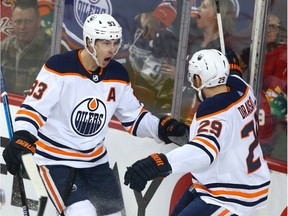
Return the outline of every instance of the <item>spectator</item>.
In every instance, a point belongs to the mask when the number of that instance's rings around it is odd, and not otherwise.
[[[171,3],[175,1],[164,1],[151,13],[142,13],[136,16],[139,28],[135,31],[134,41],[129,49],[129,62],[132,67],[131,74],[133,86],[134,85],[145,87],[154,93],[156,100],[156,104],[154,107],[154,113],[163,112],[163,105],[167,102],[171,104],[172,93],[173,89],[173,80],[175,76],[176,57],[178,45],[176,36],[174,34],[169,28],[175,19],[176,15],[176,11],[175,7],[171,7]],[[163,14],[167,14],[164,17]]]
[[[7,85],[7,92],[23,95],[24,91],[29,90],[35,80],[38,72],[50,55],[51,49],[51,37],[47,35],[42,27],[38,9],[38,5],[36,0],[20,0],[16,2],[12,12],[12,22],[14,34],[1,42],[1,63],[6,81]]]
[[[283,135],[285,136],[287,141],[287,120],[286,122],[287,114],[287,50],[286,31],[285,27],[281,22],[279,17],[274,14],[270,14],[268,18],[268,22],[266,40],[267,44],[266,49],[262,89],[261,97],[261,101],[259,113],[259,140],[266,155],[270,155],[273,150],[274,146],[287,146],[283,141],[285,139],[277,139]],[[283,148],[281,152],[287,152]]]
[[[268,23],[266,41],[267,42],[265,60],[263,80],[263,91],[269,91],[269,97],[276,98],[274,97],[282,92],[287,94],[287,50],[286,31],[285,27],[280,21],[279,17],[274,14],[271,14],[268,19]],[[277,87],[281,89],[277,91]]]
[[[189,44],[190,49],[189,50],[189,54],[193,55],[197,51],[204,48],[216,48],[220,47],[219,34],[218,25],[216,16],[216,5],[214,0],[202,0],[201,4],[198,9],[198,15],[196,20],[192,20],[190,29]],[[231,0],[223,0],[218,2],[220,2],[220,6],[221,16],[223,28],[224,38],[228,37],[234,32],[236,17],[236,10]]]
[[[172,102],[177,53],[178,49],[179,19],[182,13],[177,13],[178,19],[165,31],[160,31],[156,37],[148,45],[141,41],[131,45],[130,52],[130,61],[134,69],[140,75],[135,82],[139,85],[143,85],[153,90],[157,96],[156,102],[158,110],[155,111],[169,113],[171,109]],[[216,6],[214,0],[203,0],[199,6],[197,16],[192,16],[191,21],[188,46],[188,56],[203,48],[216,48],[220,47],[218,27],[216,16]],[[236,9],[231,0],[221,0],[220,5],[224,36],[226,37],[230,36],[233,32],[234,25],[236,20]],[[198,102],[190,104],[190,92],[188,89],[183,96],[183,101],[182,105],[184,113],[187,113],[186,123],[190,124],[194,113],[197,108]],[[181,1],[177,1],[177,9],[181,8]],[[186,81],[185,86],[190,86]],[[187,100],[189,100],[189,105],[187,105]]]
[[[262,88],[260,94],[259,121],[259,125],[258,138],[265,156],[272,156],[271,152],[274,156],[273,157],[278,159],[287,160],[287,147],[286,143],[287,137],[287,120],[286,122],[287,114],[287,51],[286,30],[280,19],[277,15],[271,13],[268,17],[268,21],[266,39],[266,49],[265,60],[263,70],[264,71],[263,76]],[[240,64],[246,81],[250,75],[248,70],[250,54],[250,48],[244,48],[239,56]],[[280,150],[274,151],[274,147],[282,149]]]
[[[197,51],[204,48],[210,48],[216,49],[220,47],[220,43],[218,26],[216,16],[216,5],[214,0],[202,0],[201,4],[198,9],[198,14],[196,20],[194,19],[191,20],[190,35],[189,37],[188,48],[189,55],[193,55]],[[224,39],[229,37],[234,31],[235,24],[236,18],[236,11],[234,6],[231,0],[223,0],[218,2],[220,2],[221,20],[222,18],[223,27]],[[195,98],[194,98],[190,107],[186,111],[187,115],[186,119],[186,123],[190,124],[197,109],[199,104]],[[188,93],[183,95],[184,100],[191,98],[191,96],[188,91]],[[189,83],[186,83],[186,86],[189,86]]]
[[[154,113],[164,112],[164,110],[169,112],[169,108],[170,107],[172,98],[175,73],[176,62],[177,52],[177,39],[173,32],[166,30],[159,30],[154,39],[147,42],[144,38],[143,31],[139,28],[135,35],[135,42],[130,46],[129,53],[129,61],[133,69],[132,77],[133,79],[133,85],[138,85],[143,86],[150,89],[154,92],[156,99],[156,104],[154,109]],[[169,106],[167,109],[166,104],[170,105]]]
[[[148,12],[138,14],[135,18],[138,22],[140,26],[140,27],[143,31],[143,38],[146,40],[153,40],[161,29],[164,30],[170,26],[172,24],[176,17],[176,0],[164,0],[153,10],[155,11],[146,13]]]

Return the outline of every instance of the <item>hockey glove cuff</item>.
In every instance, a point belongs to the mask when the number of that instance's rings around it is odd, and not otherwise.
[[[20,168],[21,162],[22,164],[21,156],[24,154],[30,153],[34,154],[36,151],[36,147],[35,143],[38,139],[35,137],[27,131],[21,130],[23,131],[16,131],[13,135],[13,137],[9,144],[6,147],[3,152],[3,157],[6,163],[8,172],[12,174],[12,175],[16,175],[17,172]]]
[[[144,189],[147,183],[147,181],[152,180],[158,177],[165,177],[169,175],[172,171],[171,167],[167,159],[167,158],[164,154],[160,154],[154,153],[147,157],[134,163],[131,167],[128,167],[126,172],[124,178],[125,179],[124,184],[128,186],[132,189],[137,191],[140,192]]]
[[[225,49],[226,57],[228,60],[230,67],[230,74],[235,74],[241,77],[242,77],[242,70],[240,66],[239,59],[235,52],[230,48],[226,47]]]
[[[187,136],[189,133],[189,126],[172,118],[169,116],[164,116],[160,118],[160,119],[158,127],[158,132],[159,138],[167,144],[170,143],[175,142],[169,138],[169,136],[178,137],[182,137],[183,135],[183,144],[188,142],[188,138]]]

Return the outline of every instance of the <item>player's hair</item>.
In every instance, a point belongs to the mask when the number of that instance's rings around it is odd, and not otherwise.
[[[220,10],[224,34],[227,35],[231,34],[234,32],[236,19],[237,15],[236,7],[234,5],[231,0],[223,0],[219,1]],[[210,1],[215,9],[215,13],[216,11],[216,5],[215,0],[210,0]]]
[[[16,1],[14,6],[13,9],[14,11],[17,8],[24,9],[33,8],[35,12],[36,15],[39,16],[39,7],[37,1],[38,0],[20,0]]]

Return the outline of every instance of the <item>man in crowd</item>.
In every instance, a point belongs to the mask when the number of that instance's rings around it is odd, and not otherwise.
[[[29,90],[41,68],[50,55],[51,49],[51,37],[45,33],[44,29],[41,26],[41,20],[39,14],[37,0],[23,0],[16,2],[12,12],[12,22],[14,34],[1,42],[1,64],[6,82],[7,92],[23,95],[24,91]]]

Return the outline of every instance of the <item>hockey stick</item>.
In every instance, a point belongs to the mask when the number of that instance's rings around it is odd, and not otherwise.
[[[33,185],[39,199],[39,207],[37,216],[42,216],[44,215],[44,211],[47,203],[48,197],[46,190],[39,174],[33,158],[32,154],[24,154],[26,155],[22,155],[22,161],[24,165],[26,171]],[[13,128],[9,106],[6,88],[5,85],[4,77],[2,71],[2,67],[0,70],[1,82],[1,86],[2,98],[4,107],[7,126],[10,140],[12,139],[13,135]],[[21,172],[22,169],[20,169],[16,176],[19,184],[19,187],[21,198],[23,209],[24,216],[29,216],[29,212],[28,205],[25,192],[24,184]]]
[[[185,131],[185,134],[181,136],[168,136],[169,139],[175,144],[181,147],[182,146],[188,143],[189,141],[189,131]]]
[[[38,212],[37,216],[43,216],[44,214],[45,208],[47,203],[48,197],[46,190],[38,171],[34,161],[33,155],[30,153],[22,155],[22,161],[26,170],[27,173],[33,185],[38,197],[39,201],[39,205]]]
[[[224,35],[223,31],[222,20],[220,10],[220,3],[219,1],[221,0],[215,0],[216,7],[217,17],[218,30],[219,34],[220,42],[221,52],[225,55],[226,55],[225,50]]]
[[[1,92],[2,100],[4,108],[5,115],[8,131],[10,140],[12,139],[13,135],[13,128],[10,111],[9,106],[8,98],[5,85],[4,76],[2,71],[2,67],[0,68],[1,88]],[[23,178],[22,179],[21,168],[16,175],[17,181],[18,179],[19,188],[21,199],[24,216],[29,216],[29,212],[24,185]]]

